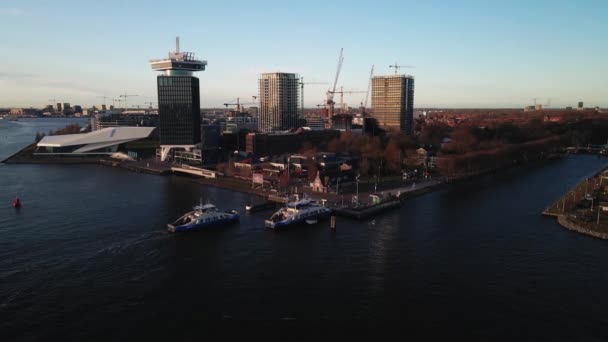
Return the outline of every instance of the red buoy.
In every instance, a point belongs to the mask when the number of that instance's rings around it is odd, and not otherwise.
[[[20,208],[21,206],[20,200],[18,197],[13,200],[13,207],[16,208]]]

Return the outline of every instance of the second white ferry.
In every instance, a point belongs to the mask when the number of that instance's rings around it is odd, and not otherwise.
[[[296,201],[287,203],[286,207],[282,208],[272,215],[270,219],[265,221],[265,227],[273,229],[278,229],[306,222],[310,224],[315,223],[323,219],[330,217],[332,211],[328,208],[316,204],[309,199],[304,199],[300,200],[296,199]]]

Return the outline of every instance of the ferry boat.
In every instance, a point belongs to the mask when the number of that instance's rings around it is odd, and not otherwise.
[[[201,229],[209,228],[238,222],[240,218],[237,212],[233,210],[228,212],[218,210],[216,206],[212,204],[201,205],[203,204],[193,207],[193,211],[188,212],[174,222],[167,225],[170,232],[178,232]]]
[[[309,199],[301,199],[303,200],[296,199],[295,201],[287,203],[286,207],[282,208],[272,215],[270,219],[265,221],[265,227],[273,229],[278,229],[290,226],[301,224],[305,222],[309,224],[314,224],[320,220],[328,218],[331,214],[331,209],[319,205],[313,202]]]

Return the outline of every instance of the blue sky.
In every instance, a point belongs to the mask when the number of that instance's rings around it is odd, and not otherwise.
[[[376,74],[392,73],[388,66],[395,62],[416,66],[406,71],[416,77],[415,107],[521,107],[531,103],[533,98],[544,104],[550,98],[553,106],[575,105],[581,99],[589,106],[608,107],[608,1],[380,1],[218,1],[68,1],[0,0],[0,106],[43,106],[53,98],[87,106],[104,101],[99,96],[117,97],[121,93],[139,94],[130,103],[156,102],[155,73],[150,70],[147,60],[166,56],[174,47],[174,36],[180,35],[182,50],[195,52],[197,57],[209,61],[207,71],[197,74],[201,80],[201,103],[203,107],[218,106],[237,97],[249,99],[257,93],[257,76],[260,72],[279,71],[299,73],[307,81],[333,82],[340,47],[344,49],[344,64],[338,85],[351,90],[366,90],[371,65],[375,64]],[[305,90],[306,106],[322,103],[327,86],[310,85]],[[360,94],[344,96],[347,103],[357,105],[364,96]]]

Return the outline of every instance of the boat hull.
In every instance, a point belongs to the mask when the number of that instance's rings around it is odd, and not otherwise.
[[[172,224],[167,225],[169,232],[176,233],[195,230],[203,230],[217,227],[225,225],[237,223],[240,219],[238,215],[234,215],[233,217],[214,221],[210,222],[192,223],[181,225],[176,226]]]
[[[306,224],[306,220],[311,220],[311,219],[319,221],[329,218],[331,215],[331,211],[327,211],[313,217],[303,217],[298,219],[294,219],[293,217],[280,221],[274,222],[270,220],[266,220],[265,223],[266,228],[275,229],[275,230],[280,229]]]

